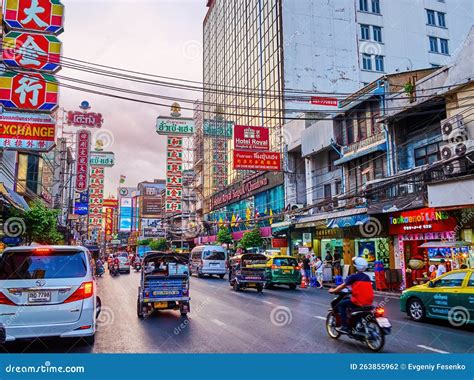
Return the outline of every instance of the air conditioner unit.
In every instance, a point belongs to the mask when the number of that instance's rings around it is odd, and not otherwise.
[[[449,143],[445,144],[441,147],[440,154],[442,160],[448,160],[455,157],[460,157],[464,156],[470,152],[474,150],[474,139],[467,139],[467,140],[455,143]]]
[[[410,183],[404,183],[399,185],[399,194],[400,196],[414,193],[414,184]]]
[[[289,210],[293,211],[295,210],[302,209],[304,208],[304,204],[289,204]]]
[[[442,137],[444,141],[457,142],[464,138],[466,140],[469,138],[467,129],[465,125],[463,116],[462,114],[458,114],[450,118],[445,119],[441,121],[441,131]]]
[[[444,174],[447,175],[451,175],[458,174],[464,171],[464,166],[461,162],[460,160],[455,160],[446,164],[443,168]]]

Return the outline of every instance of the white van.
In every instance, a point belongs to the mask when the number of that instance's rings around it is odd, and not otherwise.
[[[198,246],[192,249],[191,254],[190,271],[191,275],[195,274],[199,277],[206,275],[218,275],[221,279],[225,276],[227,269],[227,254],[226,249],[221,246],[215,245],[205,245],[203,246]]]

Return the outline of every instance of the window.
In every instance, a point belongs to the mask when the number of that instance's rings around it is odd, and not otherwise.
[[[382,31],[381,27],[375,26],[373,26],[373,37],[374,41],[381,42],[382,42]]]
[[[383,72],[384,70],[384,57],[382,56],[375,56],[375,70],[379,72]]]
[[[419,148],[414,150],[415,164],[416,167],[428,164],[432,164],[440,159],[439,147],[439,143],[435,143]]]
[[[331,189],[331,184],[328,184],[324,185],[324,198],[326,199],[330,199],[332,198]]]
[[[359,141],[363,140],[367,138],[367,126],[366,113],[362,111],[361,111],[357,113],[357,119],[358,133],[357,140]]]
[[[345,145],[349,145],[353,143],[354,143],[354,132],[352,116],[348,116],[352,119],[348,119],[346,122],[346,130],[347,134],[346,138],[347,144]]]
[[[332,171],[336,169],[336,167],[334,164],[335,161],[339,159],[339,155],[335,150],[331,148],[328,153],[328,171]]]
[[[361,39],[364,40],[369,40],[370,38],[370,30],[368,25],[361,24],[360,26],[361,30]]]
[[[368,0],[359,0],[359,10],[364,12],[368,12]]]
[[[364,70],[372,70],[372,65],[371,56],[368,54],[363,53],[362,56],[362,65]]]
[[[440,38],[440,50],[442,54],[449,54],[448,41],[448,40]]]
[[[434,287],[458,287],[462,286],[462,284],[466,275],[466,272],[462,272],[458,273],[454,273],[446,275],[434,283]]]
[[[441,27],[446,27],[445,13],[439,12],[437,13],[438,17],[438,26]]]
[[[436,26],[435,17],[435,12],[432,10],[426,10],[427,14],[427,24],[429,25]]]
[[[383,157],[381,157],[374,160],[374,179],[380,179],[384,178],[384,162]]]
[[[437,38],[435,37],[429,37],[430,51],[430,52],[437,53],[438,53],[438,49]]]
[[[342,190],[342,182],[339,180],[335,182],[335,191],[336,195],[337,195],[341,194]],[[473,277],[473,282],[474,280],[474,275]]]
[[[380,0],[372,0],[372,12],[378,14],[380,14]]]
[[[471,276],[468,282],[467,286],[470,287],[474,287],[474,274],[471,274]]]

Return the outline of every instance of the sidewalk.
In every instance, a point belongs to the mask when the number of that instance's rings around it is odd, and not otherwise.
[[[374,290],[374,294],[377,296],[379,296],[395,298],[399,299],[401,295],[401,291],[382,291]],[[323,284],[323,287],[328,289],[336,286],[334,283],[329,283],[327,282]],[[312,287],[308,287],[304,289],[309,289]],[[315,288],[313,289],[318,289],[316,288]]]

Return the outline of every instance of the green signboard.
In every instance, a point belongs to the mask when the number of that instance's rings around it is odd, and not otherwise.
[[[161,135],[192,135],[195,131],[195,127],[194,120],[190,118],[183,118],[161,117],[157,117],[156,132]]]
[[[203,132],[204,136],[221,137],[232,138],[233,131],[233,127],[234,123],[229,121],[206,120],[203,124]]]
[[[113,167],[115,164],[115,157],[113,152],[91,152],[90,160],[90,164],[91,166],[104,167]]]

